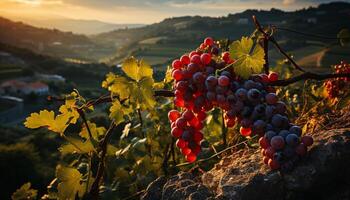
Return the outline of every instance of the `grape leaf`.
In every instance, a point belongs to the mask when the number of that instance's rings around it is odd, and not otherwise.
[[[58,191],[58,195],[59,199],[65,199],[63,200],[70,199],[75,199],[77,193],[80,198],[84,195],[85,189],[84,184],[81,183],[82,175],[77,169],[73,168],[65,167],[61,165],[58,165],[56,169],[56,176],[59,182],[57,187]]]
[[[129,115],[132,111],[131,109],[127,108],[120,104],[121,103],[117,100],[115,100],[110,108],[110,114],[109,116],[115,120],[115,124],[117,125],[124,121],[124,117],[125,115]]]
[[[50,130],[57,133],[63,134],[63,133],[67,127],[71,116],[66,114],[59,115],[55,117],[55,115],[53,111],[43,110],[38,113],[33,113],[28,117],[26,119],[25,124],[24,122],[25,127],[33,129],[41,127],[46,127]]]
[[[341,45],[344,46],[348,45],[350,42],[350,31],[347,29],[342,29],[337,35],[337,36],[339,39]]]
[[[107,130],[103,127],[97,127],[97,125],[96,124],[89,121],[87,123],[89,127],[92,137],[97,141],[99,140],[100,136],[104,135],[106,131]],[[80,133],[79,134],[82,138],[89,139],[89,134],[87,128],[84,123],[84,125]]]
[[[152,109],[156,104],[156,102],[154,98],[153,85],[154,81],[153,78],[145,77],[138,82],[137,87],[134,87],[133,90],[132,94],[138,94],[136,95],[132,95],[131,97],[131,101],[136,102],[141,108],[142,109]]]
[[[80,116],[78,112],[75,107],[76,103],[75,99],[66,99],[65,104],[61,106],[60,105],[59,111],[64,115],[69,115],[66,117],[71,118],[70,121],[71,124],[75,124],[79,118]]]
[[[11,197],[12,199],[13,200],[32,200],[37,199],[37,190],[32,189],[31,187],[31,183],[29,182],[23,185],[13,193]]]
[[[68,139],[70,143],[68,143],[64,145],[62,145],[59,149],[62,155],[72,154],[75,153],[82,154],[86,154],[95,150],[93,144],[92,146],[92,142],[89,140],[84,141],[77,139],[69,137],[67,137],[67,141]]]
[[[132,94],[131,91],[134,86],[134,83],[131,81],[130,81],[125,77],[120,76],[116,76],[114,80],[112,85],[110,87],[109,85],[109,90],[114,94],[115,94],[119,95],[120,99],[125,99],[129,97]]]
[[[138,82],[139,81],[144,77],[152,77],[153,73],[152,67],[142,60],[138,62],[134,57],[131,57],[127,59],[122,63],[122,69],[129,77]]]
[[[229,48],[230,50],[230,55],[232,59],[236,60],[234,64],[233,65],[235,73],[244,78],[248,78],[251,74],[256,73],[260,73],[263,68],[264,63],[265,65],[264,55],[264,51],[262,47],[258,44],[254,45],[254,41],[250,38],[246,37],[242,37],[241,41],[236,41],[231,44]]]

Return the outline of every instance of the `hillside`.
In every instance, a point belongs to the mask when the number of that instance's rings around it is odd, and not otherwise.
[[[119,30],[97,35],[93,39],[100,44],[116,42],[120,47],[115,57],[109,60],[112,63],[117,63],[126,56],[131,54],[144,58],[154,65],[159,66],[167,62],[172,58],[179,56],[182,52],[186,52],[194,47],[196,42],[201,40],[208,35],[217,38],[224,38],[237,39],[243,35],[248,35],[253,31],[254,27],[251,20],[251,15],[256,15],[260,22],[264,24],[274,25],[278,27],[288,28],[305,32],[316,33],[332,37],[335,37],[341,28],[350,28],[348,21],[350,17],[350,3],[330,3],[328,4],[322,4],[318,7],[289,12],[273,9],[269,11],[253,10],[248,10],[241,13],[231,14],[225,17],[204,17],[196,16],[192,17],[188,16],[165,19],[164,21],[154,24],[139,28]],[[284,47],[290,51],[307,46],[315,46],[305,43],[315,40],[320,44],[324,46],[337,40],[322,39],[304,36],[293,33],[280,30],[276,30],[275,35],[277,39],[286,41]],[[320,51],[317,47],[314,52],[310,52],[310,55]]]
[[[85,35],[78,35],[71,32],[63,32],[56,29],[51,29],[39,28],[28,25],[21,22],[16,22],[0,17],[0,42],[6,44],[18,47],[25,48],[37,53],[63,58],[76,59],[86,61],[95,61],[109,53],[114,51],[114,49],[110,49],[96,44]]]
[[[100,82],[105,79],[105,74],[113,69],[103,64],[89,63],[86,64],[82,63],[74,63],[65,61],[59,58],[49,56],[35,53],[27,49],[15,47],[5,44],[0,43],[0,52],[5,55],[0,56],[0,83],[8,79],[25,77],[26,76],[31,76],[36,73],[51,74],[57,74],[62,76],[75,87],[90,96],[95,92],[100,92],[101,88],[99,86]],[[114,71],[118,69],[114,68]]]

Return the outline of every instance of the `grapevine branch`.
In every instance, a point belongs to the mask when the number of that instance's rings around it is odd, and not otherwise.
[[[274,86],[286,86],[293,83],[303,80],[313,79],[314,80],[323,80],[333,78],[341,78],[346,77],[350,78],[350,73],[329,74],[319,74],[310,72],[306,72],[299,75],[288,79],[282,80],[278,80],[270,83],[269,85]]]
[[[256,17],[256,16],[253,15],[253,21],[258,31],[262,33],[267,40],[274,44],[276,48],[277,48],[279,52],[287,58],[289,62],[291,62],[296,69],[300,71],[305,72],[305,70],[300,67],[283,49],[281,47],[272,35],[270,35],[264,31],[262,27]]]
[[[103,176],[105,169],[105,164],[104,162],[107,151],[107,146],[109,142],[115,126],[114,120],[113,120],[110,125],[110,126],[105,135],[103,139],[100,144],[101,151],[99,156],[101,157],[98,160],[99,163],[97,171],[96,177],[91,187],[90,194],[91,198],[94,199],[99,199],[99,187],[101,179]]]

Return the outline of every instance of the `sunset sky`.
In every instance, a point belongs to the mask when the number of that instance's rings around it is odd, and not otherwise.
[[[228,14],[242,11],[249,8],[254,9],[269,9],[273,7],[285,10],[293,10],[332,1],[322,0],[233,0],[145,0],[0,0],[0,16],[10,17],[12,19],[17,19],[36,18],[40,19],[44,18],[59,18],[64,17],[78,19],[91,19],[115,23],[151,23],[158,22],[167,17],[190,15],[219,16],[224,16]],[[345,1],[350,3],[350,0]]]

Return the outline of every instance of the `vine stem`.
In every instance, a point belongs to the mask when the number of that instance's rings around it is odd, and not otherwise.
[[[240,145],[248,143],[246,142],[248,141],[243,141],[241,142],[236,144],[232,146],[226,148],[218,152],[207,158],[201,159],[195,162],[198,163],[199,163],[207,161],[218,156],[223,153],[232,149],[239,146]],[[176,166],[176,167],[180,167],[192,164],[193,163],[186,162],[185,163],[181,163],[177,165]],[[256,136],[251,137],[251,139],[254,139],[258,137],[258,135],[254,135]]]
[[[256,17],[257,16],[252,15],[253,21],[258,31],[262,33],[267,40],[273,43],[276,48],[277,48],[279,52],[287,58],[289,62],[291,62],[295,68],[296,69],[300,71],[305,72],[305,70],[300,67],[283,49],[281,47],[272,35],[270,35],[264,31],[262,27]]]
[[[303,80],[313,79],[314,80],[322,80],[334,78],[342,78],[346,77],[350,78],[350,73],[329,74],[321,74],[309,72],[305,72],[297,76],[287,79],[283,80],[279,80],[269,83],[269,85],[274,86],[286,86],[293,83]]]
[[[89,194],[90,194],[91,199],[96,200],[100,199],[99,198],[99,190],[100,182],[103,176],[105,169],[105,158],[107,151],[107,146],[109,142],[114,129],[116,125],[115,126],[115,121],[113,120],[110,125],[110,126],[105,135],[103,139],[100,144],[100,149],[101,149],[98,161],[98,167],[96,177],[93,183],[92,184]]]

